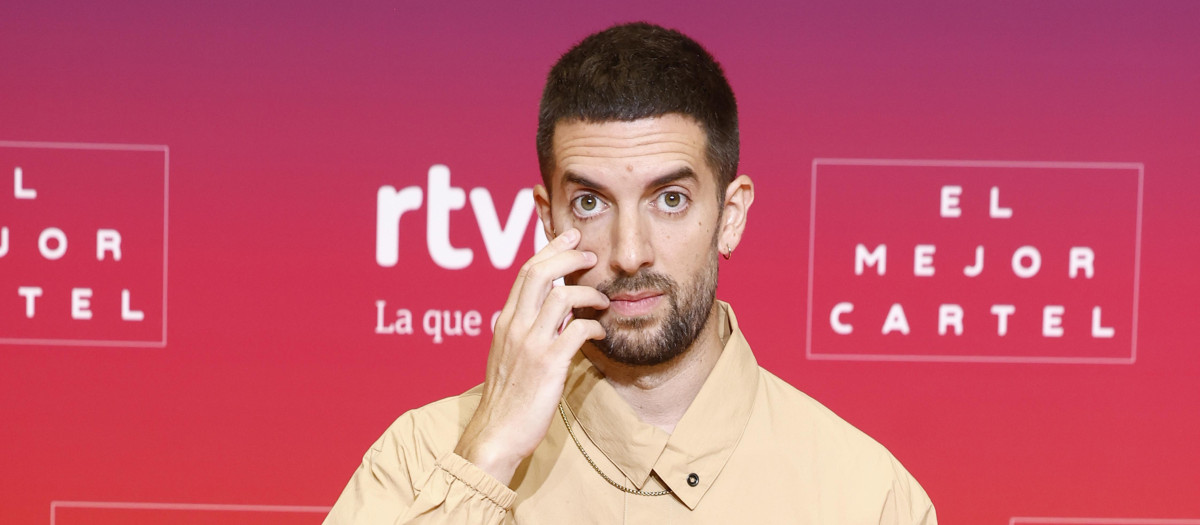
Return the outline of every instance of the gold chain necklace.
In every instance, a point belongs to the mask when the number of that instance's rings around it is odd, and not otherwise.
[[[587,461],[598,474],[607,482],[614,487],[629,494],[644,496],[660,496],[672,494],[672,490],[668,489],[659,491],[645,491],[626,487],[617,483],[605,474],[596,464],[582,446],[579,440],[573,432],[571,424],[567,420],[564,407],[561,401],[558,406],[560,414],[569,434],[572,438],[578,449]]]

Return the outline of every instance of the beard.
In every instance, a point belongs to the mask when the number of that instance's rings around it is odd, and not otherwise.
[[[682,286],[666,275],[645,269],[630,275],[620,275],[597,285],[596,289],[609,296],[619,293],[651,289],[661,291],[669,307],[665,316],[660,319],[654,316],[622,317],[609,313],[601,313],[593,309],[578,309],[576,317],[598,320],[606,332],[605,339],[590,342],[610,359],[619,363],[636,366],[650,366],[669,362],[689,349],[708,321],[714,300],[718,277],[718,265],[714,253],[708,265],[697,273],[693,281]]]

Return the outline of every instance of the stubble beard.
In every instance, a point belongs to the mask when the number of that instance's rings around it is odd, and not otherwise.
[[[582,309],[576,313],[578,317],[597,319],[605,330],[606,339],[591,342],[613,362],[634,366],[650,366],[669,362],[689,349],[708,321],[714,300],[718,277],[718,265],[714,253],[707,265],[697,275],[693,282],[684,287],[666,275],[645,269],[631,275],[621,275],[596,286],[597,290],[609,296],[623,292],[633,292],[649,289],[661,291],[670,308],[662,319],[653,316],[621,317],[609,312],[601,313],[591,309]]]

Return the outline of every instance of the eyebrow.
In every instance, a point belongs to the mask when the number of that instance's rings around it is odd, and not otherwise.
[[[593,190],[602,191],[606,188],[603,186],[583,176],[567,170],[564,174],[564,182],[567,184],[574,184],[588,188]]]
[[[698,178],[695,172],[689,167],[685,166],[673,172],[655,179],[651,182],[651,186],[656,187],[663,186],[685,179],[690,179],[693,181],[698,181]]]
[[[685,179],[698,180],[696,173],[689,167],[685,166],[675,171],[659,177],[653,180],[649,184],[650,187],[658,187],[667,185]],[[587,188],[603,192],[606,188],[602,185],[583,176],[567,170],[564,174],[564,182],[568,184],[575,184]]]

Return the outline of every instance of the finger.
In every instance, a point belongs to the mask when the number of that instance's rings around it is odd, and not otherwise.
[[[525,278],[517,299],[513,316],[514,321],[524,321],[524,326],[529,326],[537,316],[553,286],[553,281],[572,273],[592,267],[596,264],[597,258],[595,253],[575,250],[568,250],[556,254],[528,268],[525,272]]]
[[[609,298],[591,286],[556,286],[549,292],[536,318],[532,324],[530,333],[538,337],[552,338],[559,333],[559,328],[563,327],[564,319],[576,308],[585,308],[606,309],[609,304]]]
[[[573,319],[558,337],[552,346],[552,350],[559,358],[568,359],[588,340],[600,340],[606,337],[604,329],[598,321],[589,319]]]
[[[552,240],[522,265],[514,282],[496,323],[495,328],[497,334],[504,332],[511,323],[512,318],[517,306],[517,301],[523,288],[527,273],[532,266],[545,259],[565,250],[573,248],[577,245],[581,236],[579,231],[574,228],[570,228]]]
[[[519,271],[505,305],[514,305],[520,294],[530,268],[547,259],[566,250],[572,249],[577,246],[581,237],[579,230],[572,227],[556,237],[524,263]]]

